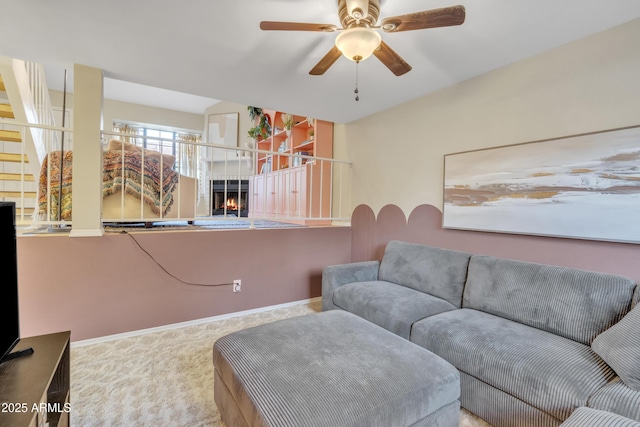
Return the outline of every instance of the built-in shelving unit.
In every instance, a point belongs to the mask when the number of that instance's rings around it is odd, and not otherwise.
[[[251,199],[249,216],[256,218],[282,218],[292,222],[317,225],[329,224],[330,211],[331,164],[320,159],[331,159],[333,155],[333,123],[271,110],[263,110],[272,127],[272,133],[269,137],[256,141],[256,149],[265,151],[257,154],[256,173],[249,181]],[[291,117],[291,128],[286,130],[285,119]]]

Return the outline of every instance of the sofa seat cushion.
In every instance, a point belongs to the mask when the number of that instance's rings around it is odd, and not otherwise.
[[[334,291],[333,302],[337,307],[357,315],[408,340],[411,326],[414,322],[429,316],[446,311],[457,309],[454,305],[442,299],[402,286],[384,281],[368,281],[346,284]]]
[[[631,389],[617,376],[613,381],[601,389],[590,398],[588,406],[597,409],[605,411],[613,412],[634,420],[640,422],[640,392]]]
[[[575,408],[586,405],[589,397],[615,377],[615,373],[586,345],[525,325],[472,309],[459,309],[423,319],[413,325],[411,336],[412,341],[444,358],[461,371],[505,392],[561,420],[566,419]]]

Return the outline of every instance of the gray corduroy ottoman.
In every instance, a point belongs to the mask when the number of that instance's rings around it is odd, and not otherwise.
[[[232,333],[215,341],[213,352],[215,401],[223,419],[229,427],[279,426],[298,427],[311,426],[390,427],[397,426],[428,427],[459,426],[459,373],[452,365],[434,354],[359,317],[345,311],[333,310],[274,322]]]

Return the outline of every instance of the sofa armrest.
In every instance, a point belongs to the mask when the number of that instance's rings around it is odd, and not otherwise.
[[[322,278],[322,311],[338,308],[333,304],[333,294],[335,290],[341,286],[350,283],[377,280],[380,262],[378,261],[366,261],[362,262],[328,266],[324,268]]]
[[[586,426],[599,427],[640,427],[640,423],[617,414],[598,410],[586,407],[579,407],[560,425],[563,427],[582,427]]]

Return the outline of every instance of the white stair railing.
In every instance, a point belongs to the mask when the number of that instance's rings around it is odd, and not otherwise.
[[[36,176],[48,152],[60,150],[61,132],[53,131],[37,126],[55,127],[55,118],[49,95],[44,69],[41,64],[0,56],[0,72],[3,76],[7,94],[15,116],[15,121],[37,125],[30,128],[26,138],[24,139],[25,151],[29,155],[31,171]]]
[[[45,126],[56,126],[54,113],[50,99],[44,68],[41,64],[14,59],[13,62],[14,73],[19,89],[27,121],[29,123]],[[60,133],[48,131],[42,128],[31,127],[32,140],[38,159],[38,167],[42,163],[48,152],[60,150]]]
[[[27,220],[24,216],[24,208],[35,203],[35,210],[41,195],[37,194],[35,201],[26,201],[24,188],[30,188],[37,184],[43,162],[49,152],[61,150],[62,135],[71,135],[71,129],[63,129],[55,126],[55,117],[47,86],[44,68],[41,64],[0,56],[0,74],[2,75],[6,93],[15,118],[3,120],[2,126],[6,128],[16,128],[21,129],[21,154],[28,156],[28,163],[23,162],[20,174],[22,178],[20,186],[21,190],[20,206],[23,210],[21,221]],[[26,175],[32,175],[35,182],[25,182]],[[71,146],[65,146],[65,151],[70,150]]]

